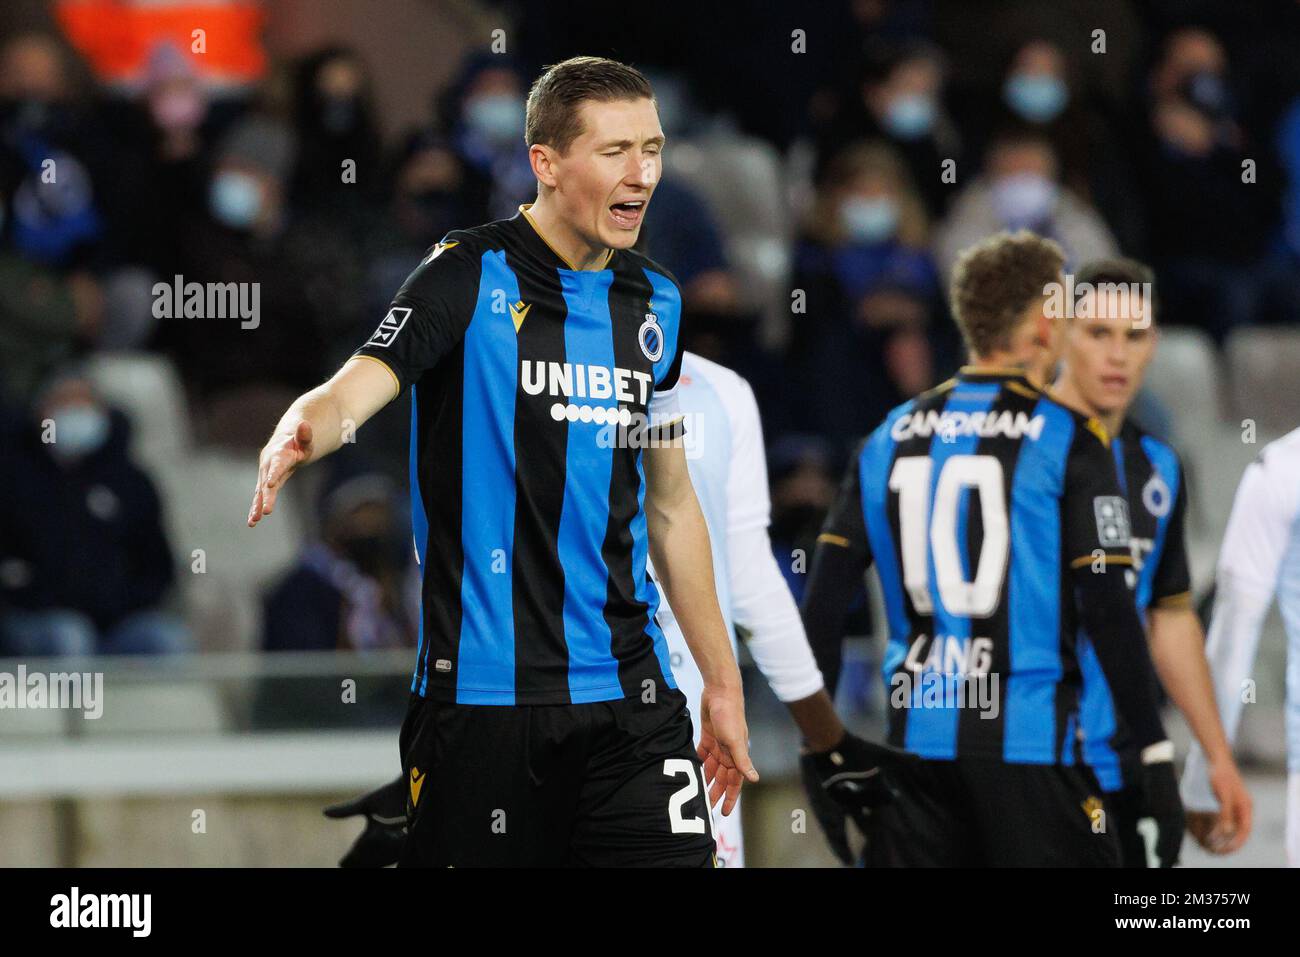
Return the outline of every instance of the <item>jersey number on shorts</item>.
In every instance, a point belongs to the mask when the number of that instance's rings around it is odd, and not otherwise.
[[[688,781],[670,797],[668,810],[671,829],[671,833],[706,833],[706,822],[697,816],[686,818],[682,816],[682,807],[700,791],[701,785],[705,784],[707,795],[707,786],[703,776],[703,768],[699,767],[699,778],[696,777],[696,765],[689,760],[681,758],[665,759],[663,774],[668,777],[684,775]],[[710,820],[707,826],[711,834],[712,829]]]
[[[904,585],[918,614],[933,613],[928,571],[929,559],[933,558],[935,583],[944,608],[949,614],[967,617],[989,617],[997,608],[1006,571],[1009,543],[1009,531],[1001,462],[994,456],[957,454],[947,458],[940,470],[931,507],[929,494],[933,460],[925,455],[898,458],[890,475],[889,489],[899,495],[899,515]],[[979,492],[983,533],[982,545],[973,581],[966,581],[960,555],[966,543],[958,540],[958,514],[963,495],[968,489]]]

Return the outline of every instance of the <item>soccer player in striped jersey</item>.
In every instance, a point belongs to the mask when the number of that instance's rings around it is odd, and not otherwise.
[[[1081,626],[1087,630],[1139,754],[1149,808],[1159,819],[1179,811],[1172,752],[1157,709],[1155,680],[1142,626],[1123,572],[1131,568],[1128,522],[1104,428],[1042,392],[1064,342],[1064,320],[1051,314],[1049,291],[1063,283],[1061,249],[1053,242],[1024,231],[993,236],[963,253],[952,275],[951,306],[972,359],[955,379],[894,409],[859,447],[819,538],[803,607],[807,633],[829,689],[838,673],[845,606],[856,582],[874,560],[884,592],[889,638],[884,660],[890,744],[905,749],[909,758],[883,767],[900,796],[871,815],[867,863],[882,865],[1119,865],[1119,847],[1092,772],[1075,757],[1081,677],[1076,638]]]
[[[411,480],[416,552],[423,571],[421,629],[410,704],[400,739],[410,821],[401,863],[440,865],[713,865],[710,804],[730,814],[743,781],[758,779],[749,759],[739,673],[715,594],[706,526],[690,482],[675,394],[681,365],[681,291],[667,271],[632,249],[661,170],[662,133],[651,88],[640,72],[614,61],[581,56],[548,68],[527,98],[526,139],[539,197],[510,219],[449,233],[412,272],[373,335],[330,381],[294,402],[263,451],[249,525],[272,511],[279,490],[295,468],[328,454],[378,409],[410,388],[412,413]],[[675,686],[647,564],[651,553],[704,680],[697,750],[684,696]]]
[[[826,790],[819,768],[826,764],[847,781],[876,767],[879,749],[848,733],[835,712],[807,642],[797,606],[774,557],[768,533],[770,504],[759,407],[747,382],[735,372],[691,352],[684,353],[678,383],[679,407],[685,421],[688,469],[708,527],[716,591],[729,634],[736,625],[746,632],[749,651],[778,698],[786,704],[803,737],[805,753],[800,763],[819,791],[830,790],[823,801],[814,793],[813,809],[842,861],[851,863],[845,820],[866,802],[856,794],[841,807],[833,785]],[[325,813],[332,817],[366,816],[366,827],[342,861],[344,867],[380,866],[396,861],[406,823],[401,811],[405,781],[399,779],[355,800],[330,807]],[[704,681],[666,596],[661,595],[658,619],[665,635],[674,676],[691,709],[697,741],[701,733],[697,716]],[[742,867],[744,848],[739,802],[729,815],[713,815],[718,866]]]
[[[1286,678],[1286,725],[1288,776],[1285,842],[1288,865],[1300,868],[1300,428],[1267,446],[1246,470],[1239,485],[1218,559],[1215,600],[1206,650],[1214,680],[1220,715],[1230,739],[1235,736],[1265,618],[1276,597],[1288,638]],[[1182,794],[1189,810],[1189,828],[1202,844],[1213,850],[1232,850],[1242,842],[1241,828],[1228,812],[1216,783],[1214,764],[1199,747],[1192,747],[1182,781]]]
[[[1208,848],[1222,853],[1240,847],[1250,831],[1251,803],[1218,716],[1200,621],[1192,607],[1184,525],[1187,508],[1186,477],[1174,448],[1140,428],[1128,414],[1157,345],[1154,276],[1150,268],[1134,260],[1115,258],[1086,263],[1074,276],[1073,307],[1061,369],[1052,393],[1066,403],[1100,421],[1112,437],[1110,447],[1130,519],[1132,568],[1129,574],[1138,610],[1145,617],[1149,647],[1159,679],[1209,757],[1210,777],[1230,840]],[[1106,793],[1111,825],[1117,830],[1126,867],[1146,867],[1148,855],[1137,826],[1142,800],[1136,754],[1127,746],[1125,729],[1117,726],[1113,700],[1090,640],[1080,635],[1079,656],[1084,678],[1081,717],[1083,755]],[[1178,819],[1156,823],[1157,828],[1182,826]]]

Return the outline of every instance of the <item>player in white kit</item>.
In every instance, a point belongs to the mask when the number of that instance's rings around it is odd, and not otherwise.
[[[843,728],[833,710],[805,634],[798,609],[773,555],[768,533],[770,505],[764,445],[758,408],[749,384],[735,372],[692,353],[684,353],[678,388],[681,411],[685,414],[688,469],[709,530],[716,590],[723,615],[734,637],[737,624],[749,635],[745,645],[776,695],[789,708],[812,750],[824,750],[843,737]],[[665,597],[660,600],[659,622],[668,641],[674,678],[689,701],[698,742],[698,703],[703,683]],[[739,806],[727,817],[713,810],[718,865],[728,867],[744,866]],[[826,740],[819,748],[813,736]]]
[[[1300,867],[1300,432],[1300,428],[1267,446],[1245,472],[1238,489],[1218,560],[1215,603],[1206,646],[1222,723],[1230,740],[1235,736],[1243,703],[1243,691],[1253,666],[1264,620],[1276,594],[1288,637],[1286,689],[1286,728],[1288,759],[1286,854],[1291,867]],[[1204,752],[1193,744],[1183,776],[1182,793],[1190,830],[1201,830],[1210,844],[1228,844],[1234,836],[1224,830],[1209,782]]]

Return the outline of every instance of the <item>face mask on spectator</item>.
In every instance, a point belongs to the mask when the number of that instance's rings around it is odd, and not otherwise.
[[[524,106],[516,96],[503,94],[493,94],[478,97],[465,104],[465,119],[470,128],[491,142],[503,145],[512,144],[524,134]]]
[[[862,197],[852,197],[843,201],[840,207],[840,214],[845,228],[851,238],[858,242],[872,244],[883,242],[893,236],[897,227],[898,214],[896,202],[887,197],[868,198]]]
[[[922,137],[929,133],[934,124],[936,109],[933,98],[920,94],[905,94],[894,99],[887,107],[884,119],[884,125],[890,134],[900,139],[911,140]]]
[[[1009,107],[1025,120],[1035,123],[1046,123],[1056,118],[1064,109],[1068,101],[1068,90],[1065,83],[1058,77],[1040,74],[1013,74],[1004,85],[1004,98]]]
[[[1050,217],[1058,198],[1059,188],[1053,181],[1041,175],[1030,173],[1021,173],[1003,177],[995,181],[992,186],[992,202],[999,219],[1011,229],[1040,225]]]
[[[58,408],[51,414],[54,424],[54,440],[49,446],[52,454],[61,461],[70,461],[79,459],[98,450],[107,440],[109,432],[109,416],[102,408],[80,404]]]
[[[247,229],[256,221],[261,211],[261,199],[259,185],[254,177],[244,172],[228,170],[216,175],[211,185],[210,198],[212,213],[219,221],[233,229]]]

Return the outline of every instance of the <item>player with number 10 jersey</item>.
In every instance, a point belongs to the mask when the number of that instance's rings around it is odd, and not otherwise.
[[[1103,426],[1054,400],[1042,387],[1063,342],[1063,324],[1047,309],[1046,287],[1058,280],[1062,260],[1055,244],[1026,233],[994,238],[966,253],[954,280],[954,309],[971,348],[972,361],[956,378],[896,409],[860,444],[820,537],[804,606],[808,633],[824,674],[836,674],[846,597],[868,564],[874,561],[882,583],[889,635],[884,661],[889,742],[919,759],[891,769],[903,796],[875,814],[868,857],[873,864],[1116,865],[1119,856],[1095,780],[1077,756],[1081,674],[1075,639],[1081,627],[1096,635],[1098,656],[1139,743],[1153,763],[1169,751],[1155,702],[1154,680],[1141,626],[1123,571],[1131,565],[1128,518]]]

